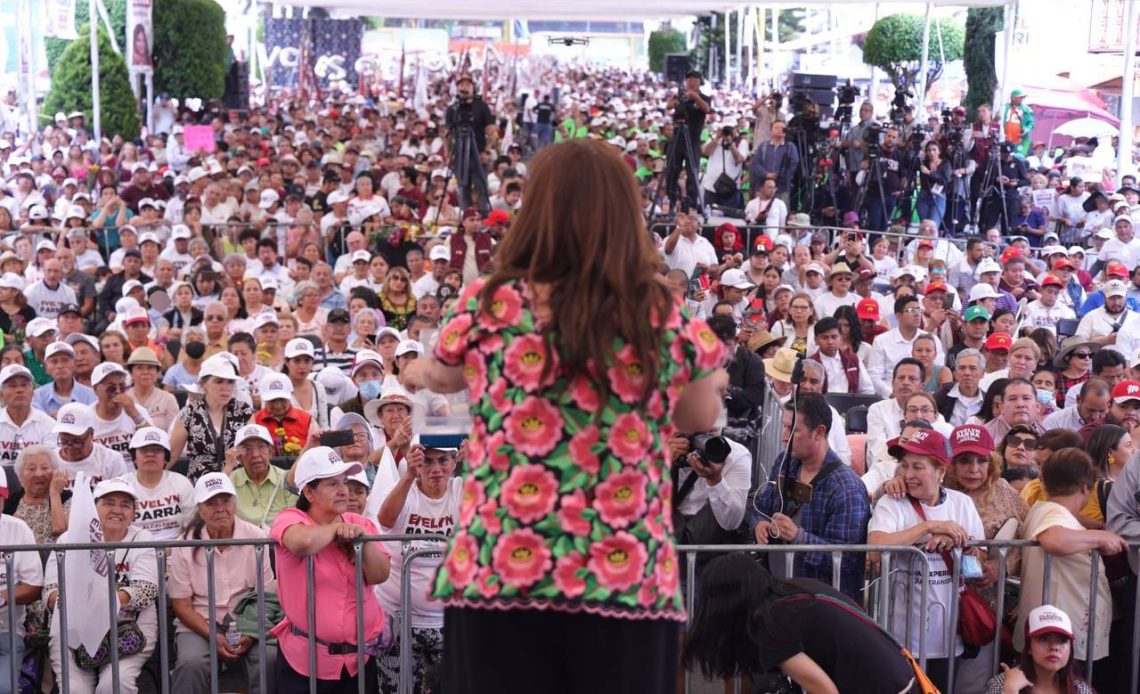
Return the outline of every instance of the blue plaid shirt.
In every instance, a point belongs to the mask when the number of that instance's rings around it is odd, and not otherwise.
[[[799,530],[793,544],[865,544],[871,509],[866,488],[854,471],[829,450],[824,460],[822,469],[835,462],[840,467],[813,485],[811,500],[802,506],[798,523]],[[832,580],[832,556],[830,552],[801,552],[796,554],[793,572],[796,577],[808,577],[830,584]],[[865,553],[847,552],[842,555],[840,571],[840,591],[859,601],[865,574]],[[769,517],[782,510],[788,516],[787,501],[782,506],[777,484],[767,484],[762,490],[749,519],[749,527],[753,529],[763,517],[756,510]],[[776,480],[781,474],[792,480],[798,478],[801,462],[793,458],[785,470],[783,452],[771,470],[770,479]]]

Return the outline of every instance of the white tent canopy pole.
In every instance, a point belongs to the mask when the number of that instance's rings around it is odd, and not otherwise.
[[[932,3],[927,2],[926,7],[923,33],[921,62],[920,63],[919,85],[916,96],[917,103],[915,118],[925,122],[926,91],[928,87],[928,75],[930,32],[932,7]]]
[[[1117,183],[1121,176],[1133,172],[1132,154],[1133,144],[1133,113],[1136,41],[1137,25],[1140,20],[1140,3],[1135,0],[1128,0],[1125,25],[1124,68],[1122,79],[1122,94],[1120,114],[1120,132],[1117,167]]]

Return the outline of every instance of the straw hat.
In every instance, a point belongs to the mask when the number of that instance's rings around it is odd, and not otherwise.
[[[760,353],[768,346],[774,343],[782,342],[784,338],[774,337],[765,328],[758,328],[749,340],[747,344],[749,350],[755,353]]]
[[[776,380],[786,383],[791,383],[794,369],[798,358],[798,354],[796,350],[789,348],[783,347],[778,349],[774,357],[763,360],[767,375]]]

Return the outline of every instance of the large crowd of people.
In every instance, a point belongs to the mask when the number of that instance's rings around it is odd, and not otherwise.
[[[565,691],[666,691],[675,677],[676,635],[647,626],[684,619],[678,543],[920,546],[929,568],[927,604],[899,589],[884,632],[860,612],[881,558],[859,552],[772,553],[761,560],[698,560],[698,614],[684,663],[718,677],[781,670],[808,691],[920,691],[900,646],[919,656],[919,625],[925,624],[926,674],[945,691],[952,670],[957,692],[1011,692],[1053,678],[1071,691],[1121,691],[1131,672],[1140,517],[1140,462],[1132,451],[1140,410],[1140,189],[1127,171],[1116,180],[1082,181],[1065,162],[1102,156],[1103,143],[1078,142],[1054,154],[1035,146],[1019,105],[922,123],[911,110],[893,124],[864,103],[849,131],[812,147],[838,153],[820,178],[800,164],[804,113],[786,114],[779,100],[708,88],[694,71],[679,89],[648,73],[550,67],[531,94],[494,86],[462,121],[476,82],[467,76],[432,82],[428,99],[328,94],[322,102],[280,98],[248,112],[190,111],[160,99],[153,131],[136,141],[93,137],[84,113],[58,114],[45,128],[0,131],[0,448],[3,545],[39,544],[42,553],[19,553],[0,599],[16,602],[17,625],[0,609],[0,692],[9,691],[8,668],[22,665],[34,688],[67,674],[72,691],[113,691],[107,653],[61,646],[59,565],[50,546],[89,537],[70,521],[75,492],[89,489],[103,540],[130,544],[181,539],[273,541],[271,553],[240,545],[171,550],[163,577],[149,548],[115,556],[120,602],[118,692],[137,692],[166,648],[176,691],[209,692],[212,661],[244,675],[244,691],[305,692],[314,674],[325,691],[393,691],[408,677],[415,691],[527,691],[527,677],[566,678]],[[949,622],[955,554],[964,583],[992,612],[1003,593],[1012,643],[966,643]],[[829,619],[882,651],[884,667],[853,676],[860,654],[817,650]],[[472,417],[471,438],[459,447],[420,441],[426,417]],[[758,420],[782,421],[786,455],[755,459]],[[455,132],[471,124],[479,160],[461,171]],[[213,150],[186,148],[184,126],[211,125]],[[613,653],[630,660],[669,663],[630,682]],[[916,563],[897,562],[889,580],[906,587],[920,580]],[[172,620],[169,643],[159,643],[159,582]],[[1004,553],[977,544],[1015,538],[1038,544]],[[590,659],[595,674],[559,670],[558,658]],[[382,533],[434,536],[410,542],[360,541]],[[716,622],[733,610],[767,625]],[[748,654],[716,639],[747,634]],[[981,185],[992,156],[997,194]],[[400,647],[412,649],[412,671],[401,670]],[[494,686],[459,685],[468,671]],[[560,620],[561,614],[609,620],[606,624]],[[757,594],[726,598],[734,584]],[[711,211],[740,217],[710,224]]]

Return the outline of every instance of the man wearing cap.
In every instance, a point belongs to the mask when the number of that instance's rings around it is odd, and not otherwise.
[[[347,343],[350,332],[350,314],[345,308],[337,308],[328,313],[323,333],[323,344],[316,350],[313,370],[316,372],[328,366],[336,367],[346,374],[350,369],[358,351]]]
[[[75,351],[68,343],[56,341],[48,345],[45,350],[45,368],[52,381],[36,388],[31,405],[54,418],[61,407],[70,402],[74,402],[91,405],[96,402],[95,391],[75,381]]]
[[[1115,217],[1113,224],[1115,236],[1104,243],[1097,255],[1098,260],[1106,262],[1115,259],[1129,269],[1135,268],[1140,262],[1140,239],[1135,237],[1133,222],[1130,216],[1122,214]]]
[[[1104,286],[1094,291],[1089,292],[1077,311],[1078,318],[1082,318],[1090,312],[1105,305]],[[1123,282],[1127,282],[1130,270],[1120,263],[1112,260],[1104,266],[1104,274],[1106,283],[1115,279]],[[1140,312],[1140,303],[1129,297],[1126,292],[1126,305],[1129,310]]]
[[[189,227],[184,224],[176,224],[171,231],[171,244],[161,251],[159,258],[168,260],[172,263],[176,276],[181,276],[184,268],[189,267],[194,261],[194,257],[188,252],[192,233]]]
[[[431,263],[431,271],[426,273],[415,282],[412,287],[413,294],[418,301],[428,294],[435,294],[442,283],[443,279],[450,267],[451,254],[446,245],[438,245],[431,248],[429,252],[429,259]]]
[[[131,469],[120,454],[94,441],[94,413],[91,407],[77,402],[73,402],[62,406],[57,415],[57,421],[51,432],[57,436],[55,440],[60,461],[59,469],[67,475],[66,491],[72,489],[77,473],[82,472],[87,474],[92,486],[105,479],[111,479],[129,473]]]
[[[954,371],[958,353],[966,349],[983,350],[989,329],[989,323],[992,316],[991,312],[983,305],[972,305],[964,311],[961,327],[961,336],[947,352],[946,359],[946,366]]]
[[[483,226],[482,216],[475,207],[466,207],[462,215],[462,233],[453,233],[448,240],[451,259],[450,266],[462,272],[464,285],[468,285],[487,270],[491,259],[493,240],[490,234]]]
[[[353,254],[360,251],[367,252],[366,245],[366,240],[363,234],[359,231],[354,230],[347,233],[344,237],[344,242],[346,246],[345,252],[337,256],[334,266],[334,281],[341,282],[352,272],[355,257]],[[324,228],[322,219],[322,230]]]
[[[358,351],[350,372],[353,383],[357,386],[357,394],[353,397],[341,402],[333,409],[330,420],[337,420],[341,414],[353,413],[363,415],[365,403],[379,397],[384,379],[384,369],[383,360],[378,352],[368,349],[362,349]],[[396,332],[390,328],[385,328],[381,331]]]
[[[4,408],[0,412],[0,466],[9,468],[14,465],[18,452],[29,445],[45,444],[53,439],[52,430],[56,421],[42,411],[31,406],[34,394],[32,374],[26,367],[18,364],[11,364],[0,370],[0,398],[4,403]]]
[[[129,484],[136,498],[136,515],[133,525],[150,532],[156,540],[177,540],[195,516],[195,501],[193,484],[183,475],[166,469],[170,454],[170,440],[166,432],[153,426],[143,426],[130,437],[129,446],[137,470],[117,478]]]
[[[1100,345],[1113,345],[1117,343],[1118,333],[1128,327],[1130,335],[1133,331],[1140,330],[1140,326],[1133,326],[1140,318],[1140,314],[1128,309],[1126,299],[1127,287],[1123,280],[1113,279],[1105,283],[1102,289],[1105,299],[1105,306],[1090,311],[1081,318],[1075,334]],[[1125,344],[1130,344],[1130,339],[1126,336]]]
[[[92,373],[92,384],[98,399],[93,407],[95,415],[95,441],[122,454],[128,465],[133,464],[130,454],[130,440],[139,427],[153,425],[149,413],[135,402],[128,391],[126,381],[128,374],[123,367],[113,362],[103,362],[95,367]]]
[[[264,529],[270,527],[279,512],[295,505],[297,496],[286,484],[286,471],[270,463],[276,444],[268,429],[258,424],[249,424],[238,431],[233,454],[228,454],[223,472],[230,470],[230,478],[233,483],[237,500],[237,512],[239,517]]]
[[[722,302],[729,304],[732,309],[732,317],[736,324],[741,325],[750,301],[747,294],[755,288],[743,271],[732,267],[721,274],[720,281],[722,289],[723,299],[718,300],[716,296],[711,294],[702,302],[701,310],[703,315],[712,315],[715,305]]]
[[[30,320],[25,328],[25,336],[24,365],[32,374],[36,387],[47,384],[51,379],[46,369],[46,347],[57,340],[58,332],[55,321],[47,318],[37,317]]]
[[[29,285],[24,291],[29,306],[36,312],[37,316],[52,319],[57,317],[64,306],[78,302],[75,292],[66,284],[62,282],[63,276],[62,267],[58,259],[52,258],[43,263],[43,278]]]
[[[369,272],[372,256],[367,249],[351,252],[352,262],[352,273],[344,277],[338,286],[339,294],[346,297],[350,296],[352,290],[358,287],[372,288],[372,282]]]
[[[130,184],[123,188],[119,196],[121,200],[127,204],[132,213],[139,214],[138,203],[145,198],[150,198],[154,200],[167,200],[170,196],[166,188],[160,184],[153,182],[150,170],[145,164],[137,163],[133,171]]]
[[[1008,292],[999,288],[1002,277],[1002,266],[992,258],[985,258],[978,265],[978,282],[971,290],[971,298],[977,290],[979,298],[993,298],[994,302],[992,307],[987,306],[991,311],[1000,308],[1004,308],[1016,314],[1018,310],[1018,301]],[[988,296],[990,292],[982,293],[985,289],[978,289],[982,285],[988,285],[992,290],[992,296]],[[1007,248],[1008,257],[1003,252],[1003,258],[1012,258],[1017,251],[1009,252]]]
[[[127,281],[134,280],[144,285],[154,280],[150,276],[142,272],[142,254],[137,250],[130,250],[125,252],[122,261],[123,265],[122,272],[114,273],[106,280],[98,297],[94,330],[98,333],[105,329],[108,324],[115,319],[115,305],[118,300],[123,297],[123,287]]]
[[[887,331],[875,338],[868,361],[868,370],[877,393],[884,398],[890,397],[892,389],[890,385],[892,370],[903,358],[910,357],[915,339],[920,333],[923,320],[923,309],[917,296],[911,295],[898,298],[895,302],[894,311],[899,327]],[[943,349],[938,337],[934,336],[937,354],[935,362],[942,361]]]
[[[1021,157],[1025,157],[1029,152],[1032,142],[1032,135],[1035,125],[1035,118],[1032,110],[1028,105],[1023,103],[1026,94],[1020,89],[1013,89],[1010,93],[1010,101],[1005,107],[1001,121],[1006,143],[1011,143]]]
[[[1022,325],[1031,329],[1044,328],[1055,334],[1057,323],[1061,320],[1076,320],[1076,314],[1072,309],[1059,302],[1058,298],[1064,286],[1064,282],[1054,274],[1044,274],[1040,282],[1039,298],[1030,302],[1025,306],[1022,317]]]

